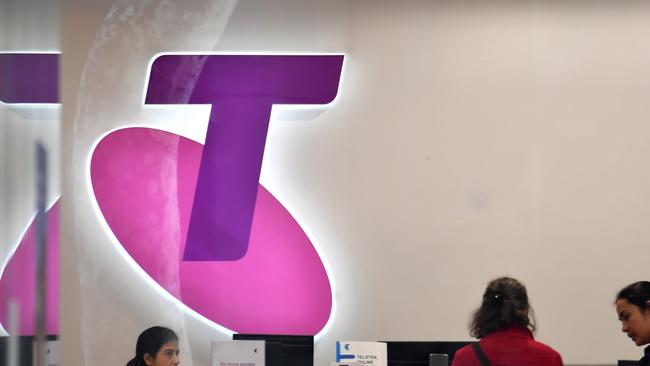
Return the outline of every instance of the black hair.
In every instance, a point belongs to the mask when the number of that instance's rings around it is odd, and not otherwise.
[[[631,304],[635,305],[640,308],[641,311],[644,311],[650,308],[647,303],[650,299],[650,282],[646,281],[639,281],[631,284],[623,288],[617,295],[616,299],[617,301],[622,299],[626,300]]]
[[[135,357],[128,362],[125,366],[146,366],[144,359],[144,355],[147,353],[154,358],[162,346],[166,343],[174,341],[177,342],[178,338],[175,332],[171,329],[159,326],[154,326],[143,331],[139,336],[136,344]]]
[[[516,326],[527,328],[534,332],[536,328],[533,312],[528,300],[527,292],[525,286],[517,280],[509,277],[502,277],[493,280],[489,283],[484,293],[481,305],[473,314],[470,326],[470,335],[479,339],[498,330],[510,328]]]

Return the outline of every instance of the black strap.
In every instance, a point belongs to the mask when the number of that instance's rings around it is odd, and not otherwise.
[[[486,354],[485,354],[480,345],[479,342],[476,342],[472,344],[472,348],[480,362],[483,366],[491,366],[491,364],[487,358]]]

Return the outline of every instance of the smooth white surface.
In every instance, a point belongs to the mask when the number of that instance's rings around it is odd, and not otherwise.
[[[211,341],[211,366],[237,366],[241,365],[252,366],[264,366],[266,352],[265,341],[243,340],[232,340],[228,341]]]
[[[122,125],[163,121],[169,112],[141,108],[144,71],[151,55],[166,51],[346,52],[348,58],[339,103],[309,120],[271,121],[261,182],[291,210],[318,243],[335,279],[337,312],[329,330],[316,344],[316,365],[326,365],[334,359],[334,340],[469,340],[466,327],[470,312],[478,303],[485,284],[495,276],[509,274],[526,282],[539,324],[538,338],[560,351],[567,363],[607,363],[640,357],[641,352],[620,331],[612,303],[616,290],[632,281],[647,278],[648,221],[650,196],[648,98],[650,94],[650,5],[640,1],[576,1],[569,4],[553,1],[436,1],[240,1],[230,17],[203,2],[145,3],[142,10],[126,1],[84,7],[64,6],[63,37],[64,77],[64,141],[74,146],[63,153],[69,180],[64,189],[70,207],[64,211],[64,235],[73,245],[64,250],[81,262],[78,273],[63,273],[62,281],[79,281],[79,293],[63,293],[63,308],[82,315],[81,333],[69,335],[79,343],[62,344],[62,354],[83,350],[85,365],[121,365],[130,357],[137,333],[152,323],[164,323],[180,329],[184,364],[209,365],[209,340],[221,337],[214,329],[185,315],[151,288],[121,261],[91,213],[84,172],[89,148],[98,136]]]

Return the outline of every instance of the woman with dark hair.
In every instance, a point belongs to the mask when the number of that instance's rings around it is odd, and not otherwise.
[[[622,324],[622,332],[626,333],[637,346],[642,346],[650,343],[650,282],[646,281],[638,281],[627,286],[618,293],[615,304],[618,317]],[[644,356],[639,362],[639,366],[650,366],[650,346],[645,347]]]
[[[485,291],[481,305],[474,313],[470,327],[470,334],[481,341],[462,348],[456,352],[452,366],[556,366],[563,366],[560,354],[548,346],[534,340],[532,331],[536,330],[533,313],[529,303],[526,289],[523,284],[515,279],[507,277],[501,277],[490,282]]]
[[[178,345],[178,338],[175,332],[168,328],[158,326],[154,326],[143,331],[139,336],[137,340],[135,357],[128,362],[125,366],[175,366],[180,364],[179,354],[180,352]]]

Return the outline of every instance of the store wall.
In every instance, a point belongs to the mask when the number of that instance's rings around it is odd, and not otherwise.
[[[135,125],[163,129],[201,142],[210,110],[204,107],[143,107],[143,91],[150,59],[159,52],[201,52],[346,53],[342,82],[336,102],[315,114],[274,114],[269,127],[260,181],[293,216],[318,250],[332,286],[334,309],[328,324],[316,339],[316,365],[333,361],[335,340],[466,340],[468,316],[477,305],[486,282],[499,275],[513,275],[527,284],[539,325],[538,338],[559,350],[567,363],[614,363],[617,358],[636,358],[640,353],[620,331],[612,303],[615,292],[630,281],[647,278],[645,253],[649,194],[647,103],[650,53],[647,47],[649,6],[640,1],[580,1],[567,4],[548,1],[491,2],[287,1],[96,2],[64,2],[62,7],[63,183],[63,203],[61,297],[63,344],[62,360],[65,364],[120,365],[130,357],[137,334],[150,324],[166,324],[180,331],[182,358],[187,364],[208,365],[210,339],[228,339],[229,333],[193,313],[151,281],[120,251],[119,243],[98,214],[89,181],[89,158],[98,139],[114,129]]]

